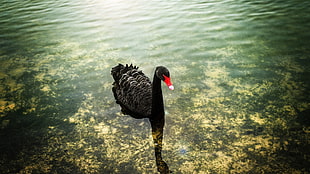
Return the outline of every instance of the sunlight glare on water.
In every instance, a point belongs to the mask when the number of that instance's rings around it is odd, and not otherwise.
[[[111,68],[120,63],[137,65],[148,77],[153,77],[154,70],[157,65],[164,65],[170,70],[172,82],[175,89],[172,91],[162,85],[166,112],[166,124],[164,130],[163,158],[174,173],[308,173],[310,158],[309,144],[310,122],[308,117],[310,108],[309,95],[309,80],[310,2],[299,0],[288,2],[266,0],[254,1],[241,0],[207,1],[153,1],[97,0],[75,1],[5,1],[0,4],[0,58],[1,62],[0,75],[0,173],[157,173],[150,125],[147,119],[137,120],[125,115],[121,114],[120,107],[116,104],[111,90],[112,86]]]

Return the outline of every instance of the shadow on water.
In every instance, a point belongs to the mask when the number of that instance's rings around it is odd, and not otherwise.
[[[26,72],[16,80],[16,82],[23,85],[23,89],[19,89],[22,92],[16,91],[13,93],[6,93],[5,99],[13,101],[16,109],[13,109],[4,116],[0,118],[1,127],[0,136],[1,141],[0,144],[1,158],[0,156],[1,164],[1,173],[17,173],[25,167],[33,162],[35,156],[43,152],[42,150],[47,147],[49,138],[55,133],[50,130],[56,128],[60,130],[56,132],[64,134],[73,130],[74,125],[63,120],[66,116],[75,112],[82,98],[78,95],[70,99],[63,95],[58,95],[53,97],[47,96],[45,92],[42,91],[42,82],[36,81],[34,77],[38,72]],[[78,169],[71,164],[64,165],[61,161],[53,161],[54,168],[54,172],[59,171],[65,171],[65,167],[73,169],[69,172],[77,172]],[[59,151],[59,153],[65,154],[65,151]],[[33,172],[43,172],[34,170]],[[19,96],[15,94],[19,92]]]

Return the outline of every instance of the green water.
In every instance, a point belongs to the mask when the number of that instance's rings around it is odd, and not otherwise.
[[[257,1],[235,0],[188,1],[100,0],[70,1],[16,1],[5,1],[0,4],[0,151],[0,173],[157,173],[150,127],[148,120],[137,120],[121,114],[120,108],[115,102],[111,90],[112,78],[109,70],[119,63],[132,63],[138,66],[151,78],[156,65],[163,65],[169,68],[175,89],[173,92],[163,87],[166,113],[166,124],[164,132],[163,156],[173,173],[310,173],[310,113],[309,83],[310,79],[310,22],[310,1],[298,0],[288,2],[264,0]]]

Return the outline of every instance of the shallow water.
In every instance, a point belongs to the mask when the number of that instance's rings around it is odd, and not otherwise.
[[[156,65],[164,65],[169,68],[175,88],[174,92],[163,87],[166,112],[166,123],[164,135],[163,156],[173,173],[309,173],[310,151],[309,141],[310,125],[309,115],[310,109],[309,93],[310,69],[309,57],[310,33],[310,2],[298,0],[289,2],[263,0],[257,1],[237,0],[213,1],[148,1],[100,0],[73,1],[3,1],[0,6],[0,58],[1,62],[0,75],[0,151],[0,173],[157,173],[153,145],[148,120],[137,120],[121,114],[119,106],[115,102],[111,90],[112,78],[109,70],[119,63],[132,63],[139,66],[150,78]]]

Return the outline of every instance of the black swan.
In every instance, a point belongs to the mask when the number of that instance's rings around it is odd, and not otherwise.
[[[121,105],[121,110],[123,114],[132,116],[132,117],[140,119],[141,118],[148,118],[151,124],[153,141],[154,141],[156,162],[157,166],[159,172],[163,174],[170,173],[168,166],[162,159],[161,153],[162,149],[163,130],[165,122],[165,116],[163,98],[161,86],[161,81],[164,81],[170,90],[174,89],[170,79],[170,74],[167,68],[162,66],[156,67],[154,75],[153,82],[151,83],[150,79],[141,71],[135,66],[126,64],[126,66],[120,64],[111,69],[111,74],[113,77],[114,81],[112,90],[117,104]]]

